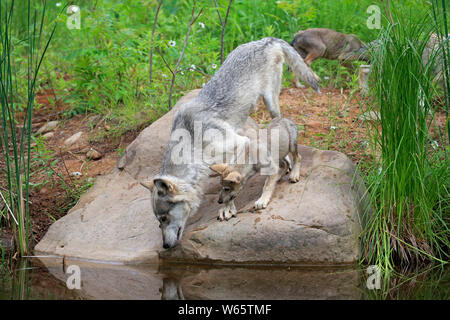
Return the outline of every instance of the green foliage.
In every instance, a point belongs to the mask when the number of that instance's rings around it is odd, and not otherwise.
[[[17,246],[21,255],[27,254],[29,247],[30,225],[29,210],[29,191],[31,152],[31,135],[34,98],[37,77],[42,61],[55,29],[50,32],[45,43],[42,37],[43,23],[45,16],[45,2],[36,6],[28,1],[25,11],[27,15],[25,31],[22,29],[24,12],[20,12],[18,18],[14,15],[24,7],[14,7],[17,3],[13,0],[1,2],[0,7],[0,103],[1,107],[0,122],[0,146],[2,161],[5,165],[6,176],[2,174],[7,183],[8,189],[4,197],[3,193],[1,200],[8,209],[8,219],[15,235]],[[24,110],[22,129],[16,129],[16,123],[19,118],[16,112]],[[19,91],[18,82],[22,82],[23,91]],[[17,42],[21,43],[22,48],[17,46]],[[24,81],[22,77],[25,73]],[[25,39],[21,40],[25,35]]]
[[[434,119],[434,115],[432,102],[434,94],[433,84],[435,65],[441,65],[440,50],[435,51],[425,65],[422,58],[431,35],[435,31],[433,22],[428,15],[420,18],[421,24],[414,17],[397,14],[394,10],[395,23],[387,27],[380,38],[381,44],[373,53],[373,68],[371,72],[374,103],[370,108],[379,109],[380,121],[373,126],[372,137],[379,160],[367,177],[373,212],[369,212],[366,218],[366,228],[362,235],[365,258],[371,263],[375,263],[387,270],[399,265],[416,264],[432,261],[447,262],[448,258],[449,239],[448,216],[450,200],[450,164],[446,148],[438,145],[430,136],[430,127]],[[441,142],[448,144],[444,136]]]

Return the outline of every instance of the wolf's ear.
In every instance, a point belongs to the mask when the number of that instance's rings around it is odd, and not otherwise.
[[[216,173],[216,174],[211,175],[211,177],[219,176],[220,175],[224,176],[225,174],[225,173],[229,172],[229,166],[226,164],[224,163],[220,163],[222,164],[215,164],[210,166],[210,169]]]
[[[152,180],[148,181],[140,182],[141,185],[150,191],[152,191],[154,186],[154,184]]]
[[[169,193],[173,194],[177,194],[178,193],[178,189],[177,188],[173,183],[166,179],[157,178],[159,179],[154,179],[153,182],[154,186],[157,188],[159,196],[160,195],[164,195]]]
[[[232,182],[233,183],[240,184],[242,180],[243,177],[242,176],[239,172],[235,171],[233,171],[227,175],[224,179],[224,181]]]

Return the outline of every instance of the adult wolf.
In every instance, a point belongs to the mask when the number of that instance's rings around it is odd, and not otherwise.
[[[209,176],[212,172],[209,168],[213,159],[204,153],[204,148],[225,154],[235,147],[248,142],[248,138],[240,135],[250,114],[257,106],[258,99],[262,97],[265,104],[273,118],[281,116],[278,100],[281,84],[283,65],[284,61],[296,75],[318,92],[320,91],[312,73],[298,53],[284,40],[273,38],[266,38],[241,45],[229,54],[222,66],[194,99],[182,106],[175,115],[170,141],[163,160],[161,172],[154,177],[152,181],[141,184],[151,190],[152,204],[153,211],[160,223],[164,248],[174,247],[181,238],[188,217],[197,211]],[[201,161],[190,160],[179,163],[178,158],[180,150],[191,150],[193,154],[202,153]],[[191,139],[181,138],[180,133],[186,132]],[[195,141],[200,136],[202,143],[196,147]],[[223,141],[218,136],[226,137],[225,146]],[[215,131],[216,135],[207,134]]]

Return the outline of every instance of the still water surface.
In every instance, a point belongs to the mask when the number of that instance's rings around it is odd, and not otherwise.
[[[160,265],[130,266],[90,263],[78,261],[66,261],[62,264],[62,259],[42,259],[32,258],[3,265],[0,275],[0,299],[284,299],[450,299],[450,286],[448,269],[436,268],[412,272],[382,279],[380,289],[369,290],[366,285],[368,276],[366,270],[358,266],[336,267],[248,267],[236,266],[217,267],[194,265]],[[78,266],[80,273],[80,289],[68,289],[67,280],[74,274],[71,265]]]

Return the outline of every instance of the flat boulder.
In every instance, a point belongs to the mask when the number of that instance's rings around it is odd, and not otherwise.
[[[282,264],[343,264],[357,262],[359,254],[360,217],[364,208],[363,196],[365,189],[353,163],[344,154],[333,151],[323,151],[305,146],[298,146],[303,159],[300,182],[293,184],[284,179],[278,184],[272,201],[265,210],[253,212],[252,205],[260,195],[265,177],[257,175],[251,179],[236,201],[238,216],[224,223],[216,220],[220,206],[217,202],[220,187],[218,178],[212,178],[198,212],[189,218],[182,241],[177,247],[167,250],[162,249],[161,233],[151,207],[150,193],[138,183],[151,178],[160,171],[163,155],[169,141],[174,113],[182,104],[195,97],[199,90],[195,90],[180,99],[173,109],[142,132],[128,147],[113,170],[107,175],[98,178],[94,185],[64,217],[55,222],[35,248],[36,253],[63,256],[94,261],[104,261],[130,263],[167,261],[199,263]]]

